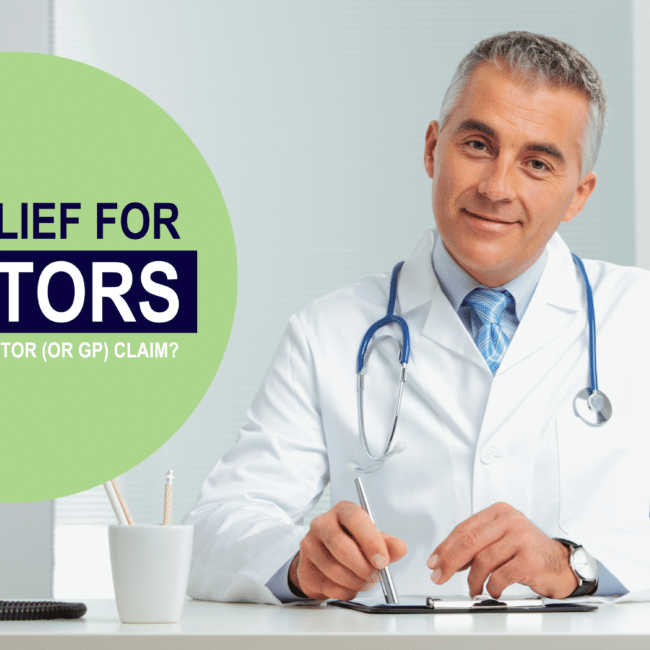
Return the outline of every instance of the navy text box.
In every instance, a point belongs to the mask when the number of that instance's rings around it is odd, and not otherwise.
[[[33,264],[33,273],[19,273],[19,322],[9,322],[9,273],[0,271],[0,332],[11,333],[197,333],[197,251],[0,251],[0,262],[29,262]],[[39,305],[37,293],[39,279],[44,269],[50,264],[59,261],[68,262],[78,268],[84,280],[85,296],[80,313],[72,320],[66,323],[53,322],[44,315]],[[131,288],[123,296],[136,322],[125,322],[112,299],[106,298],[102,300],[103,313],[101,322],[92,322],[92,275],[94,262],[119,262],[129,267],[133,279]],[[141,284],[141,272],[147,264],[158,261],[165,262],[174,267],[178,279],[168,279],[164,272],[156,271],[150,276],[154,283],[171,288],[178,296],[179,308],[175,316],[167,322],[157,323],[146,320],[138,303],[147,302],[154,312],[164,312],[170,304],[167,299],[148,293]],[[74,282],[68,273],[58,272],[51,277],[48,290],[49,303],[54,310],[64,312],[71,307],[75,294]],[[123,278],[117,273],[103,273],[103,286],[119,286]]]

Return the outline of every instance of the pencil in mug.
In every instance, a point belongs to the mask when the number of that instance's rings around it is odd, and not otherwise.
[[[111,504],[118,520],[118,523],[122,525],[133,525],[134,521],[125,499],[120,488],[115,479],[103,484]]]
[[[170,468],[166,475],[165,491],[164,502],[163,525],[171,525],[172,519],[173,484],[173,472]]]

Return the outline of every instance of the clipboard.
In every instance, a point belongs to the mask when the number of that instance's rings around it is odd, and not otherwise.
[[[326,604],[371,614],[458,614],[513,613],[588,612],[598,610],[597,605],[540,598],[507,599],[499,600],[489,598],[485,599],[447,599],[420,597],[407,597],[394,604],[389,604],[373,599],[358,599],[350,601],[331,600]]]

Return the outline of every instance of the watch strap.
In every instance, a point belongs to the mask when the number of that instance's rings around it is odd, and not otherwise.
[[[593,580],[589,581],[584,579],[573,567],[572,557],[574,549],[581,547],[581,545],[565,539],[555,537],[554,540],[559,542],[569,549],[571,554],[570,565],[575,575],[577,576],[579,583],[575,590],[566,597],[568,598],[584,596],[593,594],[597,590],[598,584],[598,576]]]

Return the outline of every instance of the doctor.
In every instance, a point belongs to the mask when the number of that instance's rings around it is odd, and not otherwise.
[[[605,117],[605,95],[598,72],[574,48],[551,38],[512,31],[483,41],[461,62],[443,102],[440,120],[427,128],[424,161],[430,179],[436,229],[428,231],[400,270],[396,309],[410,327],[411,356],[396,436],[407,448],[363,480],[381,533],[359,508],[348,463],[371,467],[358,431],[355,360],[364,331],[386,313],[391,273],[371,276],[317,301],[291,319],[233,450],[222,457],[204,485],[197,505],[184,521],[196,527],[189,595],[197,598],[275,603],[301,597],[350,599],[363,590],[381,598],[377,571],[389,563],[398,594],[431,595],[534,593],[559,598],[590,593],[618,593],[650,587],[650,437],[645,406],[650,394],[650,275],[642,270],[585,260],[595,302],[600,385],[612,401],[613,419],[595,428],[575,416],[575,393],[589,385],[589,342],[584,282],[556,228],[579,214],[596,186],[595,164]],[[366,427],[372,452],[380,455],[389,435],[399,368],[393,347],[377,346],[367,372]],[[329,480],[333,507],[306,527],[301,524]]]

